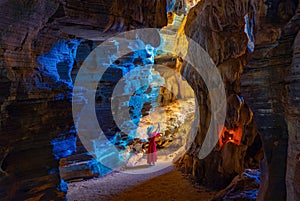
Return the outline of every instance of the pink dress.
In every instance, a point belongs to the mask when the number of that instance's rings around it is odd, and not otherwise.
[[[153,132],[151,135],[150,139],[149,137],[149,142],[147,154],[147,162],[148,164],[155,163],[157,160],[157,155],[156,144],[155,140],[156,136],[160,135],[159,133]]]

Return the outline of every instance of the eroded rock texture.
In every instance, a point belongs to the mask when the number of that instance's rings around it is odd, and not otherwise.
[[[146,0],[115,0],[111,8],[111,13],[112,15],[106,28],[106,30],[115,31],[123,31],[132,29],[136,28],[149,27],[160,27],[165,26],[167,22],[166,7],[166,1],[154,0],[150,1]]]
[[[100,36],[105,39],[111,31],[128,30],[134,28],[163,26],[167,23],[166,9],[167,1],[155,0],[141,0],[135,1],[117,0],[113,1],[103,0],[96,1],[90,0],[34,1],[12,0],[0,2],[1,31],[0,36],[0,104],[1,108],[0,131],[0,197],[4,200],[63,200],[66,188],[59,175],[59,158],[61,166],[68,165],[70,161],[83,160],[88,162],[85,166],[89,172],[81,173],[87,177],[95,176],[97,172],[90,171],[90,165],[94,165],[93,161],[89,162],[90,158],[85,158],[85,150],[77,150],[77,155],[68,160],[64,158],[76,150],[76,134],[73,129],[70,99],[70,92],[72,88],[72,81],[82,61],[95,46],[92,42],[80,40],[84,36],[89,37],[90,31],[108,31]],[[210,113],[210,103],[209,94],[204,83],[191,67],[185,64],[182,69],[183,74],[194,89],[198,98],[201,117],[198,133],[191,147],[178,163],[181,169],[193,175],[200,181],[209,185],[223,187],[229,183],[234,176],[242,172],[245,167],[255,168],[261,158],[259,133],[262,139],[265,158],[262,167],[263,172],[259,200],[299,200],[300,194],[299,171],[300,167],[299,126],[299,19],[298,1],[294,0],[281,1],[277,0],[201,0],[188,14],[183,32],[200,44],[210,55],[216,64],[224,81],[228,102],[228,113],[225,124],[226,128],[235,132],[242,130],[243,134],[239,145],[230,141],[219,147],[203,160],[198,160],[198,153],[209,125]],[[197,1],[168,0],[168,9],[179,14],[186,14],[186,8]],[[248,53],[247,48],[252,33],[255,40],[255,50],[253,54]],[[61,174],[67,179],[74,179],[72,169]],[[245,16],[247,16],[250,34],[244,34]],[[77,141],[77,147],[82,148]]]
[[[234,178],[230,185],[218,193],[217,194],[212,200],[213,201],[255,201],[257,197],[258,193],[258,189],[260,185],[260,175],[261,173],[257,170],[246,169],[244,172]]]
[[[184,170],[191,173],[202,182],[207,183],[223,185],[235,174],[240,172],[248,158],[244,153],[249,153],[252,148],[246,146],[252,146],[257,147],[257,143],[253,141],[258,132],[261,138],[264,151],[264,160],[261,165],[262,174],[261,178],[262,182],[258,200],[299,200],[299,184],[298,180],[299,154],[298,140],[299,132],[299,93],[298,89],[299,81],[297,62],[298,41],[296,36],[299,30],[297,5],[299,1],[202,1],[189,11],[185,28],[185,32],[188,36],[197,41],[206,49],[217,65],[224,81],[228,100],[228,115],[224,126],[233,129],[239,121],[244,127],[243,136],[249,139],[242,142],[240,147],[230,143],[225,144],[220,153],[216,151],[203,160],[198,160],[196,156],[206,133],[208,124],[206,120],[209,116],[209,106],[208,91],[204,88],[204,83],[194,76],[188,65],[183,67],[184,73],[192,86],[198,91],[197,98],[201,100],[199,106],[202,116],[196,140],[191,148],[179,162],[179,166]],[[243,97],[246,109],[240,110],[236,101],[231,97]],[[250,51],[251,34],[255,40],[255,51],[251,54],[246,50],[247,44]],[[247,16],[246,24],[251,26],[247,37],[244,33],[245,16]],[[255,130],[254,122],[249,122],[252,113],[248,107],[252,109],[257,129]],[[251,135],[247,134],[247,129],[253,130]]]
[[[210,103],[209,92],[201,78],[190,65],[184,65],[182,68],[182,73],[196,92],[199,105],[200,117],[200,122],[197,135],[191,147],[178,163],[180,168],[184,171],[192,174],[201,182],[214,187],[223,187],[229,183],[234,176],[242,172],[249,163],[248,151],[252,145],[258,142],[255,139],[257,135],[254,121],[252,117],[252,112],[245,101],[240,95],[241,91],[240,86],[240,77],[245,60],[247,51],[248,39],[247,35],[244,31],[245,23],[244,15],[250,19],[254,20],[256,6],[254,1],[226,1],[202,0],[193,8],[189,11],[184,29],[185,34],[192,39],[200,44],[209,54],[217,66],[221,75],[225,86],[227,98],[227,114],[226,121],[224,126],[235,133],[242,133],[241,143],[233,143],[230,136],[224,145],[218,147],[203,160],[198,160],[198,154],[207,131],[210,120]],[[261,157],[256,157],[259,151],[259,145],[251,157],[253,164],[256,168]],[[196,59],[198,55],[190,55]],[[253,24],[249,24],[250,28],[253,28]]]
[[[262,138],[264,153],[264,160],[261,165],[262,173],[262,182],[259,194],[259,200],[299,200],[299,194],[296,189],[299,188],[296,168],[298,160],[297,155],[299,152],[299,142],[297,142],[297,136],[299,136],[299,122],[295,119],[299,119],[299,92],[296,85],[299,85],[299,77],[297,67],[297,40],[295,38],[299,29],[297,19],[299,19],[298,12],[293,16],[298,3],[297,1],[269,1],[269,8],[265,5],[261,4],[259,8],[255,38],[255,52],[248,57],[248,63],[244,68],[244,72],[242,78],[242,93],[254,112],[258,130]]]
[[[75,0],[57,1],[30,1],[14,0],[1,2],[0,10],[1,20],[0,25],[1,29],[0,42],[0,103],[1,109],[0,146],[1,150],[0,157],[1,170],[0,197],[4,200],[63,200],[65,196],[63,192],[67,190],[65,183],[60,181],[59,170],[59,158],[64,157],[75,151],[76,133],[72,131],[73,125],[70,97],[72,86],[71,76],[77,73],[70,68],[78,65],[76,57],[78,48],[85,48],[79,45],[82,41],[77,37],[86,30],[94,30],[103,31],[114,14],[111,14],[111,8],[115,1],[79,1]],[[148,26],[157,27],[165,25],[166,19],[166,14],[163,1],[139,1],[127,5],[126,9],[130,10],[131,17],[125,16],[127,13],[121,13],[126,20],[128,28],[132,28],[131,23],[142,21],[139,27]],[[137,13],[136,8],[145,8],[145,6],[153,6],[151,10],[143,9]],[[81,53],[80,58],[85,56]],[[141,20],[140,16],[145,16]]]
[[[7,1],[1,5],[1,72],[1,93],[1,117],[1,147],[8,149],[8,154],[0,157],[3,161],[2,168],[6,173],[1,178],[1,198],[11,200],[25,200],[30,198],[49,199],[55,197],[59,200],[64,198],[64,193],[57,191],[60,181],[58,170],[58,161],[53,157],[51,141],[57,137],[60,133],[67,132],[72,124],[72,118],[68,115],[71,111],[70,102],[65,100],[56,100],[57,95],[61,93],[65,94],[66,87],[58,83],[54,83],[49,77],[45,76],[37,70],[36,56],[42,51],[49,50],[56,39],[57,34],[45,33],[41,30],[47,21],[55,12],[58,7],[58,3],[46,1],[41,2]],[[38,40],[44,41],[42,45]]]
[[[300,40],[299,31],[294,42],[293,48],[294,52],[293,53],[293,59],[291,67],[288,71],[285,81],[287,82],[286,87],[287,92],[285,98],[285,102],[288,106],[285,110],[286,115],[285,120],[286,118],[288,128],[289,136],[288,146],[287,165],[288,166],[286,175],[287,195],[287,200],[299,200],[300,198],[300,145],[299,147],[300,141],[300,125],[299,118],[300,120],[299,114],[300,116],[299,108],[300,110],[299,96],[300,92],[299,91],[299,68],[299,50],[300,44]]]

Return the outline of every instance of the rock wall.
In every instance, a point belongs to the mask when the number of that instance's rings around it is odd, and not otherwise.
[[[167,23],[167,17],[166,10],[167,6],[166,4],[166,0],[154,0],[150,1],[146,0],[115,0],[111,8],[111,14],[110,19],[106,27],[105,31],[124,31],[138,28],[147,27],[164,27]]]
[[[259,9],[259,14],[257,18],[257,23],[255,35],[255,49],[254,53],[248,56],[248,64],[244,66],[244,72],[242,75],[242,94],[245,98],[252,109],[257,123],[257,127],[262,139],[264,151],[264,159],[261,165],[261,184],[258,200],[298,200],[299,198],[296,192],[297,180],[295,168],[297,163],[297,142],[296,138],[299,125],[295,119],[299,118],[297,97],[299,93],[296,86],[299,81],[296,68],[293,66],[297,65],[296,53],[293,60],[293,53],[297,51],[297,42],[293,45],[296,35],[299,29],[297,21],[298,13],[293,17],[297,5],[297,1],[289,1],[285,2],[277,1],[270,1],[268,6],[261,3]]]
[[[282,1],[276,0],[259,1],[254,0],[232,1],[203,0],[190,10],[184,28],[186,35],[198,42],[210,55],[217,65],[225,84],[229,109],[225,124],[228,129],[243,128],[242,144],[226,143],[221,150],[217,149],[201,162],[197,157],[197,153],[201,147],[208,125],[210,100],[209,93],[200,77],[195,77],[192,68],[185,64],[182,68],[183,74],[196,91],[196,95],[200,102],[201,120],[195,142],[178,163],[181,169],[192,174],[200,181],[209,185],[222,187],[230,182],[233,177],[243,171],[245,167],[256,167],[259,159],[259,146],[258,131],[262,139],[265,157],[262,167],[263,173],[259,199],[264,200],[299,200],[299,86],[298,48],[299,10],[294,14],[299,2],[295,0]],[[70,75],[74,78],[76,71],[70,72],[70,65],[77,66],[73,46],[58,54],[70,56],[67,61],[63,60],[46,66],[36,60],[42,55],[46,56],[58,41],[66,41],[65,45],[77,40],[81,33],[93,30],[108,31],[102,35],[108,38],[109,32],[144,27],[162,27],[167,23],[166,8],[166,1],[148,1],[144,0],[134,1],[117,0],[113,1],[81,1],[77,0],[49,1],[31,1],[14,0],[0,2],[0,63],[0,105],[1,109],[0,128],[0,188],[0,197],[7,200],[54,199],[63,201],[66,188],[59,175],[58,159],[73,152],[76,135],[73,131],[70,100]],[[247,50],[249,39],[244,32],[245,15],[248,15],[250,29],[255,36],[255,52],[250,55]],[[177,4],[172,9],[179,14],[185,13],[186,1],[169,1]],[[62,141],[69,141],[64,149],[56,148]],[[77,51],[85,51],[82,45]],[[254,120],[249,106],[253,110]],[[84,57],[82,53],[76,56]]]
[[[261,165],[261,188],[258,196],[258,200],[299,200],[299,174],[297,169],[299,165],[299,148],[298,144],[299,128],[298,100],[299,94],[298,86],[299,80],[297,50],[298,40],[294,41],[299,30],[297,5],[299,1],[207,1],[203,0],[191,9],[187,17],[185,28],[185,34],[199,43],[210,55],[216,64],[222,76],[225,86],[228,99],[228,112],[225,124],[226,128],[234,128],[238,122],[248,120],[252,113],[249,108],[253,111],[253,121],[244,127],[243,136],[248,136],[248,141],[242,141],[242,147],[229,143],[219,152],[215,151],[203,160],[198,160],[197,155],[207,130],[209,114],[209,103],[208,92],[200,77],[195,77],[191,68],[187,65],[183,66],[182,71],[185,77],[197,92],[197,98],[201,101],[199,105],[202,119],[200,123],[196,139],[189,151],[182,157],[178,164],[183,171],[193,174],[200,182],[209,184],[213,186],[221,186],[226,184],[232,176],[240,172],[246,165],[249,158],[243,154],[250,152],[252,146],[258,148],[259,141],[254,140],[259,133],[264,151],[264,160]],[[246,115],[242,117],[238,115],[241,111],[232,97],[244,97]],[[257,160],[261,158],[258,153],[254,153]],[[244,33],[245,19],[248,30]],[[247,134],[247,129],[253,130],[251,135]],[[226,163],[226,159],[231,161]]]
[[[258,189],[260,185],[260,171],[257,170],[247,169],[244,172],[234,178],[229,186],[217,193],[212,200],[213,201],[242,201],[240,200],[247,201],[255,201],[257,197],[258,193]]]
[[[56,100],[57,95],[64,92],[63,88],[59,89],[57,84],[53,86],[51,80],[34,69],[37,65],[35,61],[37,54],[51,47],[51,41],[54,43],[57,34],[49,35],[39,32],[47,21],[55,12],[58,7],[58,3],[47,1],[36,2],[12,1],[7,1],[1,4],[1,63],[1,93],[1,115],[1,148],[7,152],[1,156],[2,165],[1,182],[1,197],[5,200],[25,200],[30,198],[43,199],[50,199],[54,197],[58,200],[64,200],[64,193],[57,190],[60,183],[60,179],[58,171],[58,162],[54,157],[52,151],[53,147],[50,142],[57,137],[59,133],[67,132],[72,124],[72,119],[68,114],[71,110],[69,101],[61,100]],[[42,45],[38,45],[37,38],[50,42]],[[38,86],[41,81],[49,84],[52,88]]]
[[[114,1],[79,1],[75,0],[57,1],[31,1],[14,0],[1,2],[0,11],[1,20],[0,25],[1,32],[0,37],[0,105],[1,109],[0,128],[1,151],[0,156],[1,173],[0,186],[0,197],[4,200],[64,200],[67,187],[60,177],[58,159],[72,153],[75,149],[76,133],[72,132],[73,124],[70,99],[71,85],[70,77],[75,75],[76,71],[72,72],[70,68],[77,65],[75,55],[78,49],[72,45],[72,40],[77,41],[78,34],[94,30],[98,30],[100,34],[108,24],[112,16],[111,9]],[[129,19],[122,13],[127,20],[129,25],[141,19],[133,13],[138,12],[144,16],[140,27],[146,26],[159,27],[165,25],[166,17],[164,1],[140,1],[126,5],[132,15]],[[151,6],[155,9],[136,11],[136,7]],[[66,45],[64,49],[62,44],[58,45],[58,51],[51,52],[59,42]],[[56,61],[49,61],[54,57]],[[38,58],[43,58],[38,62]]]
[[[189,37],[201,45],[209,54],[217,66],[223,80],[227,97],[227,115],[224,127],[238,133],[241,129],[243,134],[240,145],[230,142],[226,143],[222,148],[219,144],[204,160],[199,160],[198,154],[206,134],[210,120],[210,94],[201,78],[190,65],[184,64],[181,70],[183,75],[188,81],[195,91],[199,106],[200,116],[200,121],[196,138],[187,152],[178,162],[179,168],[183,171],[192,174],[200,182],[216,188],[221,188],[227,185],[235,176],[243,171],[249,164],[249,158],[255,159],[253,165],[257,167],[260,159],[258,155],[260,149],[257,145],[256,150],[251,157],[247,156],[251,146],[256,146],[259,141],[255,141],[257,134],[254,120],[252,117],[252,112],[248,106],[246,101],[241,97],[240,78],[245,61],[249,39],[244,31],[246,14],[253,22],[255,16],[256,6],[255,1],[226,1],[202,0],[194,7],[188,13],[184,29],[184,33]],[[188,55],[197,58],[200,55]],[[253,23],[248,25],[253,29]]]
[[[284,101],[287,106],[285,109],[285,119],[287,123],[289,135],[288,147],[287,164],[286,180],[287,190],[287,200],[299,200],[300,198],[300,145],[299,138],[300,140],[300,124],[299,120],[300,116],[299,108],[300,110],[299,95],[300,95],[299,88],[300,77],[299,68],[299,50],[300,44],[299,42],[300,36],[298,31],[293,47],[293,59],[291,67],[288,71],[285,79],[286,83],[286,93]]]

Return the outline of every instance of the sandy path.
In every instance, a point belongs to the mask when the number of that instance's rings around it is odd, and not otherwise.
[[[143,174],[129,174],[122,172],[115,172],[99,179],[94,179],[86,181],[75,182],[69,184],[69,190],[67,196],[70,201],[208,201],[213,195],[213,193],[208,191],[204,188],[199,186],[195,186],[189,181],[178,171],[172,166],[153,173]],[[144,166],[143,168],[158,168],[156,167],[148,167]]]

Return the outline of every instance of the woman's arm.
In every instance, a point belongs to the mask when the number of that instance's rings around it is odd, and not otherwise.
[[[159,133],[160,131],[160,123],[158,123],[158,126],[155,132],[155,133]]]

